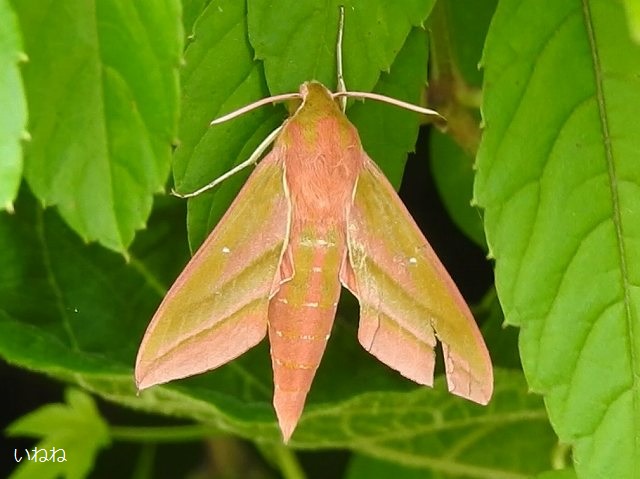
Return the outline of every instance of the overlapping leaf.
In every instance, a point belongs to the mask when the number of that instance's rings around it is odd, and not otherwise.
[[[23,69],[29,105],[31,142],[27,151],[25,174],[34,193],[45,205],[55,205],[68,224],[87,241],[96,241],[116,251],[124,251],[132,241],[136,230],[143,228],[151,210],[153,194],[161,191],[167,177],[177,114],[177,73],[181,52],[180,3],[176,0],[155,0],[145,4],[123,0],[92,2],[77,0],[65,2],[64,9],[49,2],[45,5],[39,0],[14,1],[24,34],[29,61]]]
[[[315,79],[334,89],[336,82],[336,65],[335,56],[338,27],[339,5],[345,6],[344,55],[344,73],[348,89],[370,91],[376,83],[381,71],[388,71],[413,26],[422,26],[435,1],[403,0],[394,2],[351,0],[347,1],[327,0],[320,2],[301,2],[249,0],[249,35],[258,59],[264,60],[267,82],[273,94],[294,91],[302,82]]]
[[[640,272],[640,170],[637,156],[640,146],[636,118],[640,105],[637,80],[640,75],[640,48],[629,40],[622,3],[605,0],[569,0],[547,3],[542,10],[535,0],[506,0],[500,3],[492,24],[484,53],[485,75],[484,115],[486,128],[478,159],[476,198],[485,211],[485,224],[489,247],[496,259],[496,284],[507,322],[521,326],[520,348],[524,368],[532,390],[544,394],[552,422],[562,441],[573,443],[578,477],[634,477],[640,466],[640,389],[638,381],[640,374],[640,291],[637,286]]]

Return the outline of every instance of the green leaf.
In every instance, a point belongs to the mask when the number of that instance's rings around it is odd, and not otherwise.
[[[207,4],[210,3],[210,0],[182,0],[182,11],[183,29],[185,33],[186,40],[188,41],[194,33],[193,27],[196,21],[203,12]]]
[[[361,454],[356,454],[350,461],[347,472],[346,479],[386,479],[390,478],[413,479],[452,479],[456,478],[519,479],[525,479],[532,476],[525,473],[504,470],[498,467],[491,469],[487,469],[467,467],[461,465],[451,458],[447,458],[441,462],[441,470],[417,468],[372,458]],[[534,476],[538,479],[576,479],[574,470],[553,470]],[[497,451],[498,455],[503,451]]]
[[[470,477],[500,479],[524,478],[550,467],[550,452],[556,440],[547,422],[539,401],[527,394],[521,377],[514,373],[507,374],[498,369],[496,394],[485,414],[476,415],[472,413],[476,409],[443,396],[434,400],[432,391],[427,396],[408,395],[404,398],[407,415],[397,430],[378,431],[373,423],[369,429],[369,438],[361,441],[357,450],[367,455],[357,457],[350,463],[347,479],[400,477],[405,478],[465,478]],[[412,402],[419,397],[419,402]],[[451,404],[450,409],[444,404]]]
[[[345,82],[348,89],[370,91],[377,82],[381,71],[388,71],[410,32],[413,26],[422,26],[435,1],[403,0],[394,2],[354,0],[345,1],[331,0],[316,2],[249,0],[248,5],[249,37],[258,59],[264,60],[267,83],[272,94],[295,91],[302,82],[316,79],[334,90],[336,83],[336,64],[335,57],[338,29],[339,5],[345,5],[345,22],[343,48]]]
[[[478,0],[471,2],[460,2],[453,0],[447,0],[442,3],[445,15],[447,38],[443,39],[449,43],[445,46],[450,49],[449,54],[456,70],[468,84],[478,88],[482,83],[482,72],[478,65],[481,57],[485,37],[498,0]]]
[[[543,9],[536,0],[505,0],[500,2],[487,39],[483,60],[486,66],[483,110],[486,128],[478,156],[475,192],[478,204],[485,208],[485,226],[489,248],[496,260],[496,287],[508,323],[521,326],[520,347],[524,370],[532,390],[544,394],[551,421],[562,442],[573,444],[576,471],[579,477],[635,477],[640,456],[640,320],[640,291],[637,287],[640,270],[640,174],[637,155],[640,145],[635,119],[640,108],[637,79],[640,75],[640,49],[628,36],[622,3],[605,0],[548,2]]]
[[[23,479],[36,478],[41,479],[61,477],[69,479],[80,479],[88,476],[99,450],[109,445],[110,441],[108,427],[100,415],[92,398],[80,390],[68,388],[65,394],[66,404],[48,404],[18,419],[7,427],[6,432],[9,436],[26,436],[40,439],[36,446],[37,450],[31,451],[32,459],[28,460],[26,452],[20,451],[21,463],[11,475],[11,479]],[[33,459],[34,452],[40,461]],[[47,461],[39,462],[46,457]]]
[[[423,469],[414,468],[365,456],[360,454],[356,454],[351,459],[347,470],[346,479],[385,479],[395,477],[405,479],[427,479],[433,475]]]
[[[129,261],[96,245],[85,246],[52,211],[42,211],[31,196],[23,194],[16,204],[16,214],[0,216],[0,356],[10,363],[41,371],[55,371],[58,377],[78,381],[73,375],[78,372],[115,372],[130,374],[138,342],[151,315],[171,282],[188,257],[185,239],[182,248],[174,223],[183,221],[184,212],[181,202],[173,198],[171,208],[165,207],[157,212],[153,231],[143,232],[133,249]],[[133,379],[128,377],[127,388],[133,390]],[[166,246],[172,244],[171,254],[167,255]]]
[[[179,127],[180,143],[175,153],[173,168],[175,188],[179,193],[188,193],[206,184],[248,158],[257,145],[284,119],[284,110],[266,107],[216,127],[209,127],[210,120],[268,95],[260,63],[253,61],[253,53],[246,38],[246,8],[244,3],[232,0],[209,3],[194,26],[194,36],[185,53],[185,64],[181,77],[183,87],[182,112]],[[218,221],[237,193],[248,172],[245,171],[224,182],[220,187],[189,201],[189,215],[188,219],[190,243],[194,251]]]
[[[158,0],[143,3],[115,0],[92,2],[77,0],[65,3],[65,8],[43,8],[39,0],[14,1],[24,35],[29,62],[23,69],[28,100],[32,140],[27,151],[25,174],[31,188],[43,204],[57,206],[65,221],[86,241],[96,240],[111,249],[122,252],[130,245],[136,230],[144,227],[151,210],[153,193],[161,191],[167,177],[178,109],[177,69],[181,55],[182,34],[180,20],[180,3],[176,0]]]
[[[12,206],[17,194],[22,174],[23,163],[21,142],[26,135],[27,107],[18,63],[27,59],[22,50],[22,43],[17,20],[8,1],[0,0],[0,16],[3,20],[0,24],[0,104],[2,108],[0,112],[0,209],[12,210]]]

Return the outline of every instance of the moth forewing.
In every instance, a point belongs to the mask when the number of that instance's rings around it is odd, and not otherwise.
[[[478,328],[467,305],[444,267],[390,184],[374,163],[367,156],[364,168],[359,178],[347,221],[347,233],[351,272],[344,272],[343,283],[358,297],[361,307],[359,338],[362,345],[384,363],[416,382],[428,385],[433,384],[434,348],[437,336],[443,346],[448,385],[451,392],[481,404],[487,404],[493,389],[493,376],[490,358]]]
[[[238,356],[263,339],[266,334],[268,306],[274,283],[279,284],[279,266],[287,235],[289,204],[282,183],[283,165],[274,151],[255,170],[217,226],[193,257],[168,292],[147,328],[136,358],[135,376],[138,390],[215,368]],[[250,231],[260,231],[260,241],[256,242]]]

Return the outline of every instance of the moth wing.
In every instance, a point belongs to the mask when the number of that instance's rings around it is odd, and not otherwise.
[[[195,254],[163,300],[147,329],[138,352],[135,370],[136,383],[139,389],[200,373],[217,367],[237,357],[261,341],[266,336],[269,299],[277,290],[280,284],[279,267],[288,236],[290,217],[290,208],[283,182],[283,165],[280,154],[275,148],[257,167],[217,226]]]
[[[435,361],[436,336],[442,344],[449,392],[485,405],[491,397],[493,386],[493,374],[490,358],[482,337],[467,305],[450,277],[391,185],[378,168],[364,153],[365,164],[356,184],[353,201],[347,214],[347,237],[349,258],[342,268],[341,281],[358,298],[360,305],[359,341],[364,348],[380,360],[406,377],[422,384],[432,386]]]

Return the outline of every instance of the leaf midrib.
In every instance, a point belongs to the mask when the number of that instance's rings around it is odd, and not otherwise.
[[[630,338],[635,337],[633,317],[631,305],[629,275],[627,263],[619,195],[617,187],[618,181],[611,141],[611,136],[604,92],[604,75],[602,70],[589,0],[582,0],[582,7],[592,60],[595,83],[597,104],[602,134],[605,157],[610,188],[612,208],[612,219],[614,225],[619,258],[621,280],[623,291],[624,308],[627,330]],[[632,372],[631,376],[632,404],[634,422],[638,422],[640,415],[640,408],[637,400],[638,396],[632,391],[638,391],[640,387],[638,380],[640,373],[637,354],[631,344],[628,349],[630,365]],[[640,451],[640,438],[639,434],[634,434],[634,451]]]

